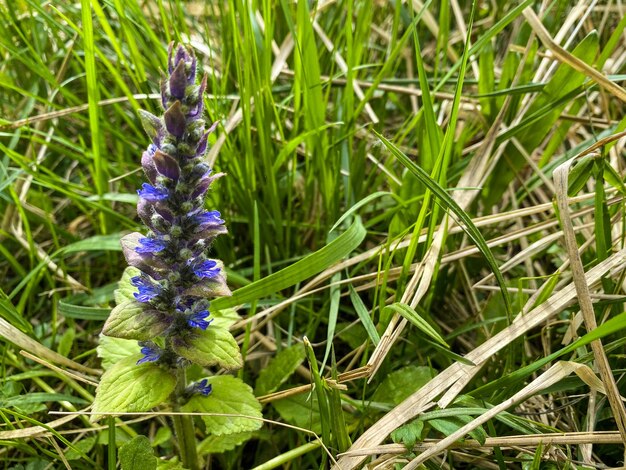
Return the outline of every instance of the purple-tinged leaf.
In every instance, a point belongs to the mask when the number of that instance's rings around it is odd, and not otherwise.
[[[175,101],[167,110],[164,115],[164,119],[166,128],[168,132],[178,138],[180,138],[184,135],[186,124],[186,119],[184,114],[183,114],[180,101]]]
[[[178,163],[175,158],[157,149],[153,157],[154,164],[158,173],[171,179],[175,181],[179,180],[180,174],[180,168]]]
[[[152,339],[162,333],[170,326],[172,319],[162,312],[149,308],[146,304],[133,300],[129,300],[120,304],[113,309],[103,327],[103,335],[125,339],[141,340],[139,341]]]
[[[169,80],[169,86],[170,94],[175,98],[179,100],[183,99],[185,95],[185,91],[188,84],[185,67],[185,63],[182,61],[177,64],[172,73]]]

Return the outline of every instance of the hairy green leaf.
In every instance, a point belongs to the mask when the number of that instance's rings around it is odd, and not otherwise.
[[[119,449],[119,459],[122,470],[155,470],[157,467],[157,459],[154,454],[148,438],[142,435],[138,435]]]
[[[100,335],[99,340],[99,344],[97,348],[97,354],[102,360],[102,366],[105,370],[109,368],[118,361],[126,357],[140,355],[140,347],[137,342],[137,341],[111,337]]]
[[[253,436],[253,432],[243,432],[239,433],[218,436],[216,435],[211,435],[198,444],[198,453],[201,455],[215,454],[229,451],[248,440]]]
[[[237,343],[231,333],[224,328],[211,325],[204,331],[201,330],[195,331],[183,338],[174,338],[172,345],[172,349],[178,354],[193,362],[203,366],[218,366],[227,369],[237,369],[242,367],[243,363],[241,354]]]
[[[137,288],[131,284],[131,278],[138,276],[141,272],[137,267],[128,266],[124,271],[123,275],[118,284],[118,288],[114,291],[115,300],[118,305],[128,300],[135,300],[134,293],[137,293]]]
[[[120,360],[103,373],[97,388],[92,410],[96,415],[101,412],[112,413],[135,412],[147,411],[165,401],[174,389],[176,384],[176,379],[174,375],[153,363],[144,363],[137,366],[136,362],[142,356],[130,356]]]
[[[182,407],[183,411],[207,413],[227,414],[230,416],[202,416],[208,433],[219,436],[258,430],[262,427],[261,405],[254,396],[251,388],[240,379],[229,375],[209,377],[208,382],[212,387],[212,393],[207,397],[199,395],[194,396]]]
[[[132,339],[141,341],[145,340],[149,340],[159,335],[168,327],[171,322],[169,317],[165,314],[157,310],[147,309],[147,305],[134,300],[127,300],[115,307],[105,323],[102,331],[104,335],[125,339]]]

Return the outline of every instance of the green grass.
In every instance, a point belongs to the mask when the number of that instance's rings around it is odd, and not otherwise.
[[[135,208],[141,153],[148,143],[136,111],[159,111],[158,83],[170,40],[191,44],[208,76],[205,120],[219,122],[207,158],[222,177],[214,185],[206,206],[221,210],[230,232],[214,244],[215,257],[224,260],[234,296],[213,301],[213,309],[236,308],[234,331],[247,362],[240,376],[260,394],[266,425],[251,436],[214,436],[198,425],[198,450],[209,468],[335,468],[350,469],[364,464],[416,468],[603,468],[621,465],[624,453],[617,416],[626,412],[604,395],[626,396],[624,328],[624,140],[614,136],[626,129],[621,87],[624,81],[624,16],[619,2],[597,2],[575,10],[571,2],[495,1],[369,2],[243,1],[212,2],[95,0],[75,2],[0,1],[0,417],[0,467],[5,468],[112,468],[131,451],[119,449],[137,435],[147,436],[161,468],[175,468],[176,443],[166,407],[149,416],[124,416],[94,425],[85,415],[67,419],[50,411],[88,411],[99,375],[98,335],[113,304],[113,292],[125,266],[118,241],[121,235],[140,228]],[[565,55],[545,41],[526,7],[532,8]],[[538,387],[497,414],[488,414],[530,385]],[[579,314],[579,303],[593,308],[597,329]],[[577,157],[565,183],[558,179],[560,165]],[[467,424],[466,439],[438,444]],[[556,203],[558,191],[571,197],[568,214]],[[570,267],[577,245],[584,274]],[[604,75],[599,78],[581,68],[575,58]],[[559,234],[569,217],[575,233]],[[553,444],[535,435],[552,433]],[[575,370],[557,361],[578,363]],[[32,435],[39,424],[47,433]]]

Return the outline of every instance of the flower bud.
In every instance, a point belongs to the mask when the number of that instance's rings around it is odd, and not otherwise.
[[[183,235],[183,231],[181,226],[179,225],[173,225],[170,229],[170,236],[173,238],[179,238]]]
[[[193,252],[188,248],[184,248],[179,251],[179,258],[184,261],[185,261],[189,260],[193,255]]]

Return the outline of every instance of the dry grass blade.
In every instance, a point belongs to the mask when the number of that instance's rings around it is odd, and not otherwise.
[[[522,11],[528,22],[535,33],[546,47],[551,50],[555,57],[560,61],[583,73],[593,80],[600,86],[608,91],[621,100],[626,102],[626,90],[610,80],[604,75],[593,68],[578,58],[569,53],[553,40],[548,31],[546,30],[541,21],[531,7],[529,7]]]
[[[35,426],[26,428],[7,431],[0,431],[0,440],[20,439],[36,437],[47,433],[51,430],[59,427],[71,421],[79,416],[79,415],[74,414],[69,416],[65,416],[45,424],[45,426]]]
[[[556,445],[578,445],[587,443],[600,444],[618,444],[622,442],[619,432],[610,431],[551,433],[544,434],[524,435],[486,438],[484,442],[469,439],[453,443],[448,449],[489,449],[495,447],[499,447],[503,449],[518,447],[532,447]],[[404,454],[408,451],[404,444],[386,444],[354,452],[345,453],[341,455],[360,455],[365,456],[385,454]],[[413,447],[413,452],[424,452],[437,445],[440,441],[427,440]]]
[[[434,405],[433,401],[460,380],[478,371],[486,361],[513,341],[560,312],[574,301],[577,295],[574,284],[570,283],[531,311],[519,316],[506,328],[466,355],[466,358],[477,366],[454,363],[388,413],[359,437],[352,445],[351,451],[378,445],[395,429],[416,416],[427,408]],[[593,286],[608,272],[614,270],[623,270],[626,266],[626,249],[622,249],[585,273],[586,285]],[[339,466],[334,470],[347,470],[355,468],[363,462],[363,457],[344,456],[339,461]]]
[[[568,197],[568,188],[569,170],[576,159],[571,159],[559,166],[554,173],[557,201],[560,212],[565,242],[571,267],[574,284],[578,295],[578,300],[587,331],[591,331],[597,327],[596,317],[590,296],[589,287],[585,281],[585,275],[571,218]],[[607,395],[616,423],[626,445],[626,410],[622,401],[607,357],[600,339],[591,343],[596,363],[607,391]]]
[[[456,441],[494,417],[499,413],[555,384],[573,372],[585,381],[590,381],[590,386],[598,388],[602,385],[589,369],[588,366],[571,362],[558,362],[536,379],[512,397],[506,400],[470,422],[445,438],[421,454],[413,460],[404,468],[407,470],[414,470],[425,461],[446,449]],[[593,377],[591,381],[588,378]]]
[[[0,336],[6,340],[21,348],[47,360],[67,367],[93,375],[99,375],[101,371],[84,366],[61,355],[44,346],[37,341],[26,335],[2,318],[0,318]]]
[[[441,249],[446,235],[455,229],[460,230],[453,219],[446,217],[444,222],[437,229],[433,242],[429,248],[422,262],[418,264],[401,300],[404,304],[410,302],[410,307],[415,308],[426,293],[432,279],[437,260],[441,258]],[[495,160],[491,155],[495,145],[496,139],[504,121],[504,117],[511,103],[511,96],[508,96],[505,101],[494,122],[458,183],[458,187],[478,187],[488,174],[489,162]],[[402,319],[396,314],[389,324],[378,345],[368,363],[372,370],[372,378],[407,323],[406,319]],[[478,197],[479,191],[457,191],[452,196],[456,203],[464,210]],[[521,73],[517,73],[514,83],[518,80]],[[505,144],[501,144],[500,149],[504,148]]]

